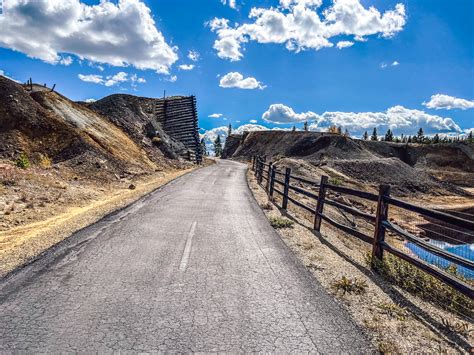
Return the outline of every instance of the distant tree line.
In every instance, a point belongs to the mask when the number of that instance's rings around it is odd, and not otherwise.
[[[449,137],[445,135],[441,138],[439,134],[436,134],[432,136],[425,136],[423,129],[420,127],[416,135],[407,135],[401,134],[401,136],[394,136],[392,129],[388,129],[384,136],[379,137],[376,128],[374,128],[371,135],[370,140],[377,141],[377,140],[389,142],[404,143],[436,144],[443,143],[453,143],[457,142],[474,143],[473,130],[466,136]],[[369,139],[369,136],[366,130],[362,136],[362,139],[367,140]]]

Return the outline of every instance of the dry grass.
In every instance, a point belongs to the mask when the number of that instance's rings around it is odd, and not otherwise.
[[[271,218],[270,219],[270,223],[273,228],[278,229],[287,228],[291,228],[294,224],[294,222],[288,219],[279,217],[273,217]]]
[[[352,293],[357,294],[361,294],[365,292],[367,287],[367,282],[364,280],[359,280],[356,278],[351,278],[343,276],[339,279],[334,281],[332,285],[336,292],[341,292],[343,296],[347,293],[352,294]]]

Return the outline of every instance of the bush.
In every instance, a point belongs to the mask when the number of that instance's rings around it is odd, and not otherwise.
[[[420,269],[413,265],[389,253],[385,253],[382,262],[376,259],[372,260],[370,252],[366,256],[366,260],[369,265],[373,263],[377,271],[387,280],[407,291],[423,299],[438,305],[443,308],[459,314],[465,315],[471,318],[474,316],[474,302],[468,297]],[[462,277],[457,271],[455,267],[451,264],[445,271],[454,275],[458,278],[469,284],[473,284],[472,280],[468,280]]]
[[[52,160],[45,154],[41,154],[40,152],[38,159],[38,163],[40,167],[44,169],[48,169],[51,168],[52,164]]]
[[[333,282],[333,286],[336,290],[337,291],[341,291],[343,295],[347,293],[351,293],[360,294],[364,292],[367,287],[367,284],[365,280],[359,280],[355,278],[353,279],[347,278],[346,276],[342,276],[342,278]]]
[[[156,136],[152,138],[152,144],[158,147],[161,145],[162,141],[160,137]]]
[[[22,169],[26,169],[30,166],[30,162],[28,157],[23,151],[17,159],[15,163],[16,166]]]
[[[329,183],[333,185],[340,186],[338,185],[342,185],[342,180],[339,178],[335,177],[330,179],[329,178]]]
[[[270,219],[270,223],[273,228],[277,229],[286,228],[290,228],[293,226],[294,222],[288,219],[279,217],[273,217],[271,218]]]

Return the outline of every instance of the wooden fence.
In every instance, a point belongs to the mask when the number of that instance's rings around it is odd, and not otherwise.
[[[442,269],[434,266],[413,255],[400,250],[384,239],[387,230],[437,256],[441,257],[457,266],[461,266],[469,270],[474,270],[474,262],[468,259],[449,252],[414,235],[401,227],[394,221],[389,220],[389,207],[392,206],[417,213],[424,217],[433,218],[470,231],[474,231],[474,221],[431,209],[419,207],[390,196],[390,185],[380,185],[378,195],[337,185],[330,184],[327,176],[322,176],[319,182],[292,175],[290,167],[280,171],[263,157],[255,156],[252,159],[252,168],[259,184],[266,189],[268,195],[271,201],[276,193],[282,197],[282,209],[287,210],[288,201],[314,215],[314,230],[319,232],[323,221],[363,241],[372,245],[372,260],[382,261],[384,252],[388,252],[404,260],[454,288],[472,299],[474,298],[473,287],[465,281]],[[374,225],[374,235],[369,235],[364,232],[340,223],[328,216],[324,211],[324,205],[333,206],[350,214],[366,220]],[[377,203],[375,216],[327,197],[328,191],[332,191],[345,195],[354,196],[366,201]],[[290,191],[316,201],[316,207],[308,206],[290,195]],[[292,185],[293,181],[318,190],[317,194],[297,186]],[[371,266],[375,267],[376,262]]]

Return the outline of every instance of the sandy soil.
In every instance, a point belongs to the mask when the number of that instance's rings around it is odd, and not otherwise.
[[[123,177],[117,176],[115,180],[83,178],[75,175],[73,171],[63,167],[44,169],[36,167],[23,170],[7,164],[0,164],[0,175],[2,182],[0,189],[0,278],[18,267],[30,261],[49,248],[79,230],[97,221],[106,215],[131,203],[169,181],[194,169],[192,168],[182,170],[172,169],[148,175]]]
[[[466,324],[463,320],[389,283],[377,274],[373,273],[367,264],[366,256],[370,246],[323,223],[321,236],[312,230],[312,220],[300,209],[294,208],[290,202],[290,209],[288,214],[269,201],[265,192],[256,182],[253,174],[249,169],[248,180],[255,197],[268,218],[286,218],[294,221],[293,227],[277,229],[283,240],[324,287],[340,301],[358,324],[368,330],[374,344],[382,353],[469,353],[472,349],[472,324],[468,325],[469,329],[463,333],[455,332],[443,325],[443,321],[448,321],[452,324]],[[344,277],[366,285],[360,294],[348,293],[343,294],[334,287],[334,283]]]

